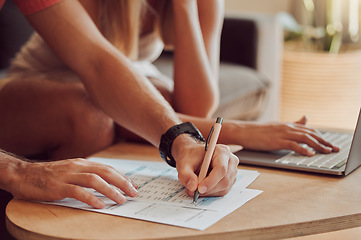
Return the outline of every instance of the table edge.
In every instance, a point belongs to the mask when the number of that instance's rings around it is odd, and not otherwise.
[[[193,235],[188,235],[180,237],[173,236],[158,238],[145,238],[151,240],[197,240],[201,239],[203,240],[228,239],[240,239],[238,238],[247,239],[258,240],[291,238],[310,235],[330,232],[349,229],[359,227],[361,227],[361,213],[357,213],[336,217],[323,219],[312,221],[288,224],[268,227],[264,227],[244,230],[215,233],[208,233],[202,234],[202,231],[198,232],[201,234]],[[17,225],[9,219],[6,214],[6,226],[10,234],[17,239],[36,240],[42,239],[49,240],[64,240],[75,239],[73,238],[63,238],[40,234],[23,228]],[[111,238],[106,238],[103,240],[110,239]],[[94,239],[86,239],[89,240],[96,240]],[[77,239],[80,240],[86,240],[84,239]]]

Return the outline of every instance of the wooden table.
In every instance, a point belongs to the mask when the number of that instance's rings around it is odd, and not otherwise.
[[[194,230],[143,221],[57,206],[18,200],[12,200],[8,205],[6,210],[7,218],[7,225],[9,232],[19,239],[163,239],[273,239],[288,238],[354,228],[360,238],[361,216],[361,192],[360,188],[361,178],[361,172],[360,168],[345,178],[328,176],[281,170],[246,166],[240,166],[244,169],[257,170],[262,174],[248,187],[265,191],[264,192],[204,231]],[[146,145],[139,145],[123,143],[112,147],[95,156],[156,161],[161,161],[156,148]]]

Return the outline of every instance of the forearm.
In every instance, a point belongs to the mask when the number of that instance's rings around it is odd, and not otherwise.
[[[11,193],[12,193],[12,185],[13,187],[15,183],[16,185],[17,178],[19,174],[19,169],[22,169],[28,163],[17,157],[0,149],[0,188]]]
[[[218,68],[216,64],[212,64],[211,58],[216,56],[206,49],[199,20],[198,12],[197,1],[173,1],[175,32],[174,75],[174,86],[173,101],[175,110],[179,112],[196,116],[208,116],[209,112],[213,111],[218,103],[218,84],[217,80],[218,72]]]
[[[246,142],[248,138],[249,133],[248,129],[252,123],[245,122],[225,119],[222,125],[222,130],[220,134],[218,143],[225,144],[234,144],[243,146]],[[183,122],[191,121],[201,132],[204,137],[208,136],[209,132],[214,124],[216,118],[212,119],[202,118],[181,114],[177,114]]]
[[[172,108],[168,103],[148,80],[142,75],[134,71],[129,61],[115,50],[106,52],[102,49],[95,55],[94,60],[89,68],[94,70],[80,73],[86,88],[92,99],[106,113],[117,123],[126,128],[141,136],[158,147],[162,132],[165,133],[167,129],[181,122]]]

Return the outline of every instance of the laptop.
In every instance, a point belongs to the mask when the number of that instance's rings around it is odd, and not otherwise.
[[[314,156],[310,157],[301,155],[289,150],[282,150],[269,152],[265,152],[246,150],[242,150],[235,153],[238,157],[240,161],[240,164],[246,164],[279,168],[286,169],[320,173],[335,175],[341,175],[346,176],[356,169],[361,165],[361,108],[360,110],[358,119],[354,133],[323,132],[323,137],[336,146],[340,147],[340,151],[336,153],[334,152],[327,154],[316,153]]]

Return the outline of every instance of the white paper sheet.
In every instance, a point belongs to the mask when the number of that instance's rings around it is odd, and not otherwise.
[[[259,174],[257,171],[241,170],[238,171],[237,180],[235,184],[227,195],[223,197],[200,197],[195,205],[192,202],[192,198],[186,192],[184,187],[178,182],[176,170],[161,162],[156,162],[129,160],[98,158],[91,158],[88,160],[110,165],[114,167],[134,181],[138,186],[139,195],[134,198],[127,197],[127,202],[121,205],[119,205],[92,189],[87,190],[99,197],[106,203],[106,207],[102,209],[95,209],[82,202],[69,198],[58,201],[45,203],[77,208],[102,213],[132,218],[177,226],[196,229],[203,230],[215,223],[228,214],[240,207],[245,203],[263,192],[259,190],[246,189],[246,187],[256,179]]]

